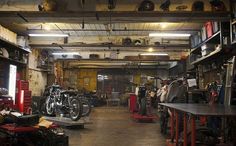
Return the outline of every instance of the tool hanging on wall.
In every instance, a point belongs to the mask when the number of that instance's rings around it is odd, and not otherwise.
[[[84,11],[85,0],[81,0],[82,12]],[[84,16],[83,14],[82,23],[82,29],[86,28],[85,27]]]

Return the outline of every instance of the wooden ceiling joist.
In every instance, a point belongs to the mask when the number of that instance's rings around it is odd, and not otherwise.
[[[121,45],[105,44],[31,44],[29,45],[33,48],[42,49],[55,49],[60,48],[58,49],[75,48],[82,48],[80,49],[86,48],[87,51],[90,47],[92,51],[101,48],[107,48],[116,49],[120,49],[120,51],[124,50],[135,49],[137,49],[136,50],[140,48],[142,50],[144,49],[142,48],[147,48],[160,49],[169,50],[173,49],[177,51],[179,50],[181,51],[190,49],[190,46],[187,44],[170,44],[152,45],[140,45],[134,46],[136,45],[128,46]]]
[[[226,21],[230,20],[230,12],[201,12],[181,11],[177,11],[163,12],[159,11],[149,12],[124,11],[114,11],[110,12],[106,11],[96,11],[86,12],[88,11],[80,12],[44,12],[32,11],[10,12],[4,11],[0,13],[0,20],[12,22],[25,23],[43,22],[52,23],[81,23],[83,20],[87,23],[109,23],[111,18],[112,23],[133,22],[135,23],[140,22],[194,22],[217,21]]]

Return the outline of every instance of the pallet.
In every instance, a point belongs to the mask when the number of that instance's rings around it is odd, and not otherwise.
[[[77,121],[73,121],[69,118],[63,117],[45,117],[45,119],[54,123],[61,126],[67,126],[65,127],[74,126],[83,126],[88,124],[92,124],[92,122],[91,122],[89,117],[83,117],[81,118]]]

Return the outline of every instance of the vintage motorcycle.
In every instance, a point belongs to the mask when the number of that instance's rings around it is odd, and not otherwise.
[[[59,112],[64,114],[68,114],[70,118],[74,121],[76,121],[80,119],[83,114],[83,106],[81,101],[80,99],[82,98],[79,98],[76,91],[72,91],[68,90],[63,91],[59,85],[52,85],[46,90],[48,90],[48,94],[46,100],[46,114],[51,116],[54,115]]]

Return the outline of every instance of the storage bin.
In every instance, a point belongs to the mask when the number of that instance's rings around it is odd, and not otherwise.
[[[201,31],[201,35],[202,41],[205,41],[207,38],[206,29],[205,25],[204,27],[202,27]]]
[[[206,44],[201,47],[201,52],[202,56],[206,56],[211,53],[211,52],[215,50],[215,44]]]
[[[215,33],[219,31],[219,23],[217,21],[214,21],[213,23],[212,21],[213,33]]]

